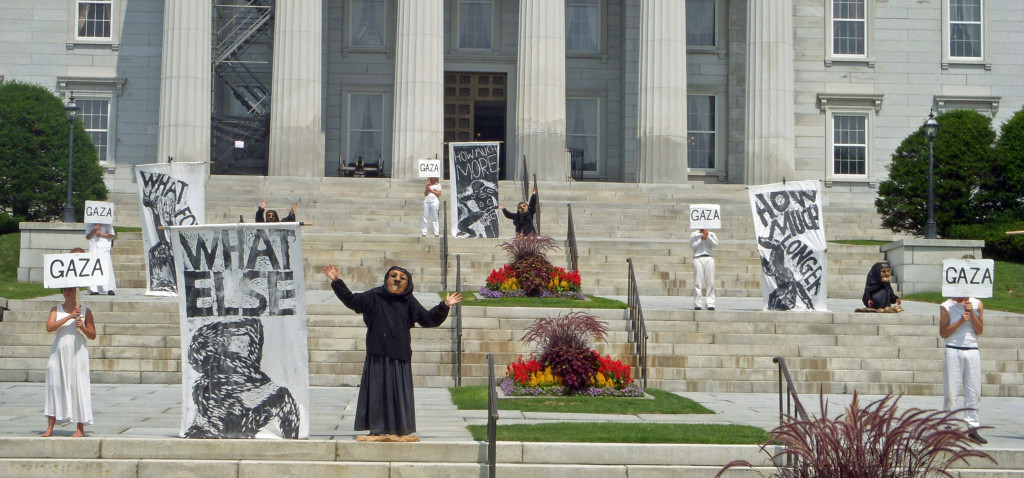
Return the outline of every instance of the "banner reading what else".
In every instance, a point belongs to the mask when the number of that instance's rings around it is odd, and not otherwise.
[[[183,399],[181,436],[191,438],[307,438],[309,426],[309,390],[305,298],[301,236],[298,223],[261,223],[171,227],[170,232],[180,292]]]

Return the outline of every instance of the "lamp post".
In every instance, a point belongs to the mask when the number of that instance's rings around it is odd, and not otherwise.
[[[65,112],[69,123],[69,142],[68,165],[67,177],[66,200],[63,212],[63,222],[70,223],[75,222],[75,211],[71,202],[72,198],[73,162],[73,151],[74,129],[75,122],[78,114],[78,108],[75,103],[72,91],[68,102],[64,107]]]
[[[923,125],[924,132],[929,144],[928,194],[928,203],[927,218],[925,230],[925,239],[937,239],[936,223],[934,217],[933,175],[933,165],[934,161],[933,148],[933,143],[938,131],[940,125],[934,118],[934,109],[929,114],[928,120]]]

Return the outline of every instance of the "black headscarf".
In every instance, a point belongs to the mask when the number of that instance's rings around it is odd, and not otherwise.
[[[891,269],[888,262],[882,261],[874,264],[867,275],[865,288],[862,298],[862,302],[864,306],[878,309],[889,307],[895,304],[898,298],[891,286],[891,282],[882,280],[882,269],[890,269],[890,281],[891,279]],[[869,299],[872,303],[869,307],[868,303]]]

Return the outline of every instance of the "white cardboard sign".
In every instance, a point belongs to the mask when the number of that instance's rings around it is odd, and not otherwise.
[[[719,204],[690,204],[690,230],[707,229],[721,229],[721,213]]]
[[[89,224],[113,224],[115,208],[115,204],[111,202],[95,201],[87,201],[85,203],[85,208],[84,223]]]
[[[994,261],[990,259],[944,259],[942,269],[942,297],[964,297],[987,298],[992,297],[994,274]]]
[[[105,286],[109,284],[112,267],[109,252],[91,252],[89,253],[79,253],[45,254],[43,263],[44,287],[49,288],[83,287],[96,285]]]
[[[418,159],[418,165],[419,177],[424,178],[435,177],[439,178],[441,175],[441,159]]]

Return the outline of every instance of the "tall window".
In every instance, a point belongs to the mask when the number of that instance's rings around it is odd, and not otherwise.
[[[78,118],[82,121],[85,129],[90,136],[94,146],[97,151],[99,161],[104,162],[108,161],[109,113],[110,100],[106,99],[86,99],[76,98],[76,103],[80,110]]]
[[[716,165],[716,133],[715,129],[716,121],[716,104],[714,95],[687,95],[687,102],[687,151],[688,167],[692,169],[714,169]]]
[[[834,175],[866,175],[867,163],[867,115],[857,114],[835,113],[832,118],[832,171]]]
[[[692,47],[712,47],[716,46],[716,0],[686,0],[686,36],[687,46]]]
[[[112,39],[112,0],[78,0],[77,7],[77,17],[76,34],[79,39]]]
[[[464,49],[492,49],[493,4],[491,0],[459,0],[458,11],[458,47]]]
[[[865,0],[832,0],[832,54],[837,55],[845,55],[862,56],[866,54],[866,9]]]
[[[955,58],[981,58],[983,53],[982,48],[983,21],[982,14],[982,0],[949,0],[949,56]]]
[[[387,19],[386,0],[352,0],[349,18],[350,46],[356,48],[384,48],[386,39]]]
[[[600,51],[600,0],[566,0],[565,28],[566,32],[566,52],[595,53]]]
[[[599,100],[595,98],[566,98],[567,110],[566,147],[572,158],[571,168],[584,173],[594,173],[598,172],[600,153],[599,112]]]
[[[348,155],[344,158],[347,163],[355,163],[360,156],[366,165],[382,166],[377,163],[379,157],[383,156],[383,111],[384,95],[377,93],[354,93],[350,95],[349,116]]]

